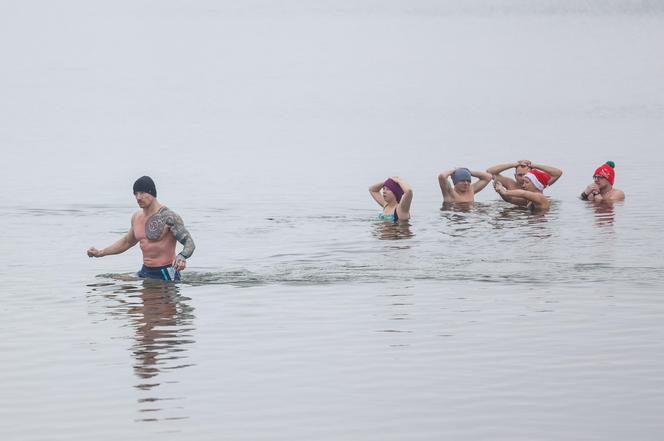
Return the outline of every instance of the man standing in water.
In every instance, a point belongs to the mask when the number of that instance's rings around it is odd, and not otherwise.
[[[149,176],[144,176],[135,181],[133,188],[133,192],[140,210],[132,216],[130,228],[126,235],[113,244],[100,250],[94,247],[88,248],[87,253],[89,257],[100,257],[122,253],[139,243],[143,256],[143,266],[138,273],[138,277],[166,280],[180,280],[180,272],[186,268],[186,260],[194,253],[195,245],[180,216],[158,202],[155,182]],[[175,255],[176,240],[185,246],[179,254]]]
[[[583,200],[587,200],[597,202],[613,202],[623,200],[625,199],[625,193],[620,189],[613,187],[615,179],[615,163],[612,161],[608,161],[596,169],[593,176],[593,183],[589,184],[579,197]]]
[[[525,205],[532,211],[543,211],[548,210],[550,203],[549,199],[543,194],[543,190],[550,182],[552,178],[548,173],[537,169],[532,169],[523,176],[523,180],[522,189],[507,190],[500,182],[496,182],[495,190],[506,200],[513,198],[525,201],[525,204],[518,203],[518,205]]]
[[[443,197],[443,203],[465,203],[474,202],[474,195],[483,189],[491,181],[491,175],[487,173],[478,171],[472,171],[462,167],[452,170],[441,172],[438,177],[439,184]],[[474,183],[471,183],[472,176],[479,179]],[[448,177],[451,177],[453,186],[449,182]]]
[[[521,189],[523,186],[524,178],[528,172],[534,169],[542,170],[551,176],[550,180],[548,184],[549,186],[556,182],[562,174],[562,170],[552,166],[541,164],[535,164],[528,160],[520,160],[513,163],[498,164],[488,168],[486,172],[496,177],[496,181],[500,183],[507,190]],[[527,205],[528,201],[524,199],[511,196],[499,193],[503,200],[518,205]],[[515,168],[514,179],[499,174],[510,168]]]

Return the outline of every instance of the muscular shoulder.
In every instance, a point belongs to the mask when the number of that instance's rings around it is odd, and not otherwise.
[[[497,173],[496,178],[506,189],[510,190],[514,189],[518,189],[519,187],[517,183],[514,179],[498,174]]]
[[[163,220],[164,224],[171,226],[171,227],[176,226],[183,224],[182,218],[176,213],[169,208],[164,206],[154,215],[159,217]]]
[[[184,224],[183,220],[178,214],[171,210],[167,207],[162,207],[159,212],[163,223],[169,227],[172,233],[176,238],[179,241],[183,243],[187,242],[191,242],[191,238],[189,233]],[[192,250],[184,257],[188,257],[193,251],[193,248]]]
[[[625,199],[625,194],[623,190],[617,189],[614,188],[611,193],[610,198],[612,200],[618,201],[621,200]]]
[[[145,221],[144,215],[143,214],[141,210],[134,212],[131,217],[131,223],[132,227],[134,226],[136,222]]]

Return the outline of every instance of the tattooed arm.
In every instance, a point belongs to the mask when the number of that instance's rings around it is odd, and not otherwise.
[[[186,261],[193,253],[195,249],[195,244],[190,234],[186,228],[181,217],[170,209],[163,210],[164,222],[169,226],[172,233],[179,243],[180,242],[183,246],[183,250],[176,256],[175,263],[176,270],[180,270],[186,268]]]

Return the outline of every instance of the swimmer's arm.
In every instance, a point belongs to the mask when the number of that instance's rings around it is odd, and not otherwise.
[[[556,182],[560,178],[563,173],[563,171],[555,167],[548,165],[531,163],[531,168],[535,168],[546,172],[552,176],[548,184],[549,187]]]
[[[600,194],[598,191],[589,194],[587,200],[594,202],[605,202],[609,203],[612,202],[621,201],[625,199],[625,195],[623,191],[614,188],[611,192],[604,195]]]
[[[176,262],[188,259],[193,253],[195,249],[195,244],[190,234],[186,228],[181,217],[174,212],[169,210],[165,222],[169,226],[172,233],[178,242],[179,242],[183,245],[183,249],[176,257]]]
[[[548,202],[547,198],[543,194],[522,190],[516,189],[518,190],[503,190],[502,194],[511,197],[519,198],[528,201],[532,202],[537,205],[544,205]]]
[[[495,165],[490,167],[486,169],[486,172],[492,175],[500,175],[502,172],[511,168],[515,168],[518,164],[518,162],[514,162],[512,163],[504,163]]]
[[[501,194],[501,198],[506,202],[516,205],[522,206],[526,206],[528,204],[528,200],[524,198],[512,196],[509,196]]]
[[[109,255],[113,255],[122,253],[126,251],[132,247],[138,242],[135,236],[133,231],[133,227],[130,227],[129,231],[120,239],[111,245],[103,249],[99,250],[94,247],[90,247],[87,251],[88,257],[103,257]]]
[[[409,214],[410,207],[412,202],[413,194],[413,190],[407,182],[400,178],[394,176],[390,178],[396,182],[397,182],[404,192],[400,201],[398,207],[402,213],[404,215]],[[401,216],[399,217],[405,217]]]
[[[473,184],[473,192],[478,193],[487,186],[492,179],[492,175],[486,172],[476,171],[470,171],[471,175],[472,176],[480,179]]]
[[[500,164],[489,167],[486,171],[488,174],[496,176],[496,180],[508,189],[512,189],[517,187],[516,180],[504,176],[499,173],[511,168],[517,167],[518,163],[506,163],[504,164]]]
[[[454,170],[442,171],[438,176],[439,185],[445,202],[454,202],[454,197],[452,192],[452,188],[450,184],[448,179],[450,175],[454,172]]]
[[[381,193],[381,189],[383,188],[384,181],[381,181],[374,184],[369,187],[369,191],[372,197],[381,207],[385,207],[386,203]]]
[[[599,187],[594,183],[590,183],[580,195],[580,199],[588,201],[592,201],[595,200],[595,196],[600,194],[599,193]]]
[[[524,206],[528,204],[528,200],[524,199],[524,198],[511,195],[508,194],[508,189],[498,180],[495,186],[495,190],[501,197],[505,201],[512,204]]]

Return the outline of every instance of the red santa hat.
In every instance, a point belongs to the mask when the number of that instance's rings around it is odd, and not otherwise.
[[[536,188],[538,188],[541,192],[547,186],[551,178],[551,175],[541,170],[537,169],[531,169],[524,177],[528,178]]]
[[[612,161],[608,161],[596,169],[593,176],[601,176],[607,179],[612,186],[614,184],[615,176],[615,170],[614,172],[615,163]]]

